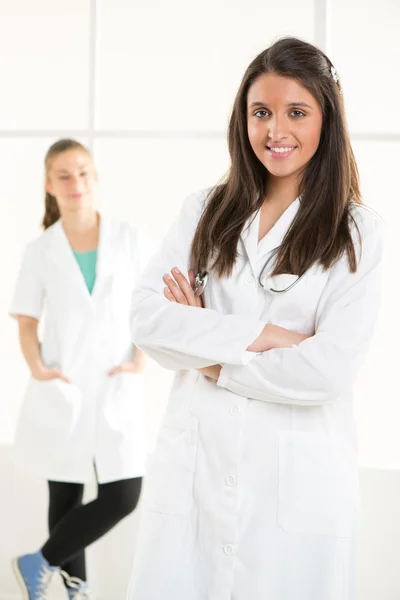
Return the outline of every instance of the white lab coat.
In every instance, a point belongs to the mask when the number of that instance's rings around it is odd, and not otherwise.
[[[133,358],[135,351],[131,335],[130,320],[132,291],[140,271],[143,257],[141,238],[137,231],[126,224],[101,217],[96,279],[91,296],[59,220],[26,248],[10,311],[12,315],[25,315],[40,319],[44,313],[45,323],[41,352],[45,365],[60,368],[72,381],[71,385],[59,380],[43,382],[30,378],[21,411],[14,448],[14,457],[36,473],[50,480],[85,483],[92,478],[95,463],[99,484],[144,475],[146,456],[143,407],[142,378],[139,374],[120,373],[110,378],[106,373],[114,367]]]
[[[205,309],[170,303],[164,298],[162,275],[176,265],[187,274],[190,246],[205,196],[204,192],[189,197],[158,254],[151,260],[134,295],[133,331],[135,343],[165,367],[177,372],[144,487],[142,518],[129,594],[130,600],[350,600],[354,598],[356,520],[358,503],[356,440],[351,388],[371,335],[377,311],[382,244],[381,221],[365,208],[353,207],[363,240],[363,253],[357,274],[350,274],[345,257],[327,272],[315,265],[289,292],[273,296],[258,285],[257,278],[271,250],[280,244],[300,205],[297,199],[258,245],[259,213],[251,225],[243,230],[238,249],[239,254],[232,276],[219,280],[211,275],[205,294]],[[246,352],[247,346],[257,338],[266,322],[315,336],[297,346],[257,354]],[[194,369],[217,363],[224,365],[217,383]],[[274,287],[281,290],[294,280],[292,275],[274,276]]]

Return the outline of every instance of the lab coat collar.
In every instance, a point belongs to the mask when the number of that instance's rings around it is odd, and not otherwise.
[[[48,248],[52,260],[63,273],[63,278],[67,285],[73,286],[76,291],[87,304],[93,307],[93,303],[103,295],[104,289],[108,281],[112,277],[113,271],[113,258],[111,229],[111,222],[100,215],[100,225],[98,249],[96,269],[96,278],[92,294],[89,293],[84,279],[67,238],[61,220],[57,221],[48,232],[49,234],[49,243]]]
[[[257,277],[257,261],[262,257],[266,255],[276,248],[280,246],[286,233],[293,221],[298,211],[300,204],[299,198],[296,198],[284,212],[268,233],[258,242],[259,229],[260,223],[260,210],[249,218],[244,227],[241,234],[241,238],[247,254],[254,276]]]

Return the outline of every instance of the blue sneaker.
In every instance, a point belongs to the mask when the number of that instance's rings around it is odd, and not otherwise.
[[[14,570],[22,591],[24,600],[47,600],[47,590],[54,573],[59,571],[58,567],[52,567],[44,557],[40,551],[35,553],[23,555],[13,560]]]
[[[61,575],[65,578],[68,594],[69,600],[93,600],[93,597],[90,591],[87,583],[75,577],[71,577],[63,571],[61,571]]]

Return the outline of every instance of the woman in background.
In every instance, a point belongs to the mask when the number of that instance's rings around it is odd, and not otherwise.
[[[144,356],[132,343],[130,321],[132,291],[141,268],[143,257],[138,231],[127,224],[107,219],[95,212],[94,199],[97,178],[91,155],[83,145],[73,140],[63,139],[51,146],[46,155],[46,211],[43,221],[44,233],[26,247],[10,312],[18,321],[21,348],[31,374],[16,436],[15,455],[25,466],[46,479],[49,487],[49,537],[39,551],[15,559],[15,570],[26,600],[45,600],[49,582],[56,571],[64,575],[70,600],[90,599],[85,566],[85,548],[106,533],[136,508],[140,493],[145,460],[144,424],[142,411],[143,399],[140,374],[143,370]],[[94,469],[98,484],[98,495],[93,502],[82,504],[84,485],[92,479]],[[43,339],[39,342],[38,325],[45,315]]]

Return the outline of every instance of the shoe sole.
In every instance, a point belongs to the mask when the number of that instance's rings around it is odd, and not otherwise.
[[[26,585],[25,580],[20,570],[18,562],[18,558],[14,558],[12,561],[13,570],[21,590],[23,593],[23,600],[29,600],[29,592]]]

